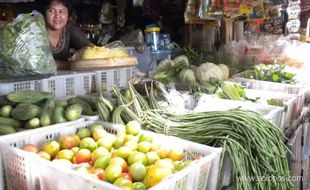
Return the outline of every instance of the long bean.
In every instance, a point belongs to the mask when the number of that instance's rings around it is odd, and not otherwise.
[[[160,133],[166,133],[175,135],[185,139],[213,146],[220,146],[225,147],[224,151],[230,155],[233,165],[233,171],[234,189],[261,189],[274,189],[278,190],[283,189],[292,189],[292,185],[291,181],[287,181],[278,183],[272,180],[260,180],[262,175],[269,176],[275,176],[275,175],[287,177],[290,176],[287,161],[285,157],[287,149],[283,142],[283,133],[273,124],[265,119],[260,115],[254,112],[235,109],[230,111],[220,112],[211,112],[195,113],[184,115],[176,115],[159,110],[155,111],[149,111],[145,112],[143,122],[147,124],[146,128]]]

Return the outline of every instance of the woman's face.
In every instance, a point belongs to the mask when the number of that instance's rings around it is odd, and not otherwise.
[[[68,15],[68,10],[61,2],[53,1],[47,9],[46,12],[46,21],[47,27],[53,30],[62,30],[67,23],[68,21],[69,13]]]

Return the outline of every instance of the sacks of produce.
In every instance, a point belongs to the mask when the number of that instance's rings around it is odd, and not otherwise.
[[[18,15],[16,19],[11,23],[4,26],[0,31],[0,38],[2,43],[0,43],[0,77],[4,78],[20,76],[35,75],[51,74],[56,72],[56,66],[50,48],[46,30],[43,16],[39,13],[35,11],[31,13]]]

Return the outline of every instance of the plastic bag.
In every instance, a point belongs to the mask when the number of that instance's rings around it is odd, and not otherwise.
[[[135,47],[136,51],[140,53],[144,50],[146,46],[145,47],[143,32],[142,33],[141,29],[137,29],[125,35],[120,37],[120,39],[124,44],[125,46],[130,47]]]
[[[56,72],[56,65],[52,55],[45,26],[44,18],[41,14],[34,10],[32,13],[18,15],[16,19],[11,23],[4,26],[0,31],[0,37],[1,41],[0,46],[0,77],[3,78],[23,76],[32,75],[42,75],[51,74]]]

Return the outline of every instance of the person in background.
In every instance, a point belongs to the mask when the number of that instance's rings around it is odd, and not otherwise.
[[[76,26],[72,24],[68,23],[69,18],[71,13],[72,3],[71,5],[71,0],[43,0],[44,4],[42,5],[44,18],[45,18],[46,26],[47,31],[51,49],[55,60],[59,69],[64,69],[70,65],[66,64],[62,61],[67,61],[70,56],[70,49],[78,50],[84,47],[90,47],[94,46],[84,35],[80,29]]]

